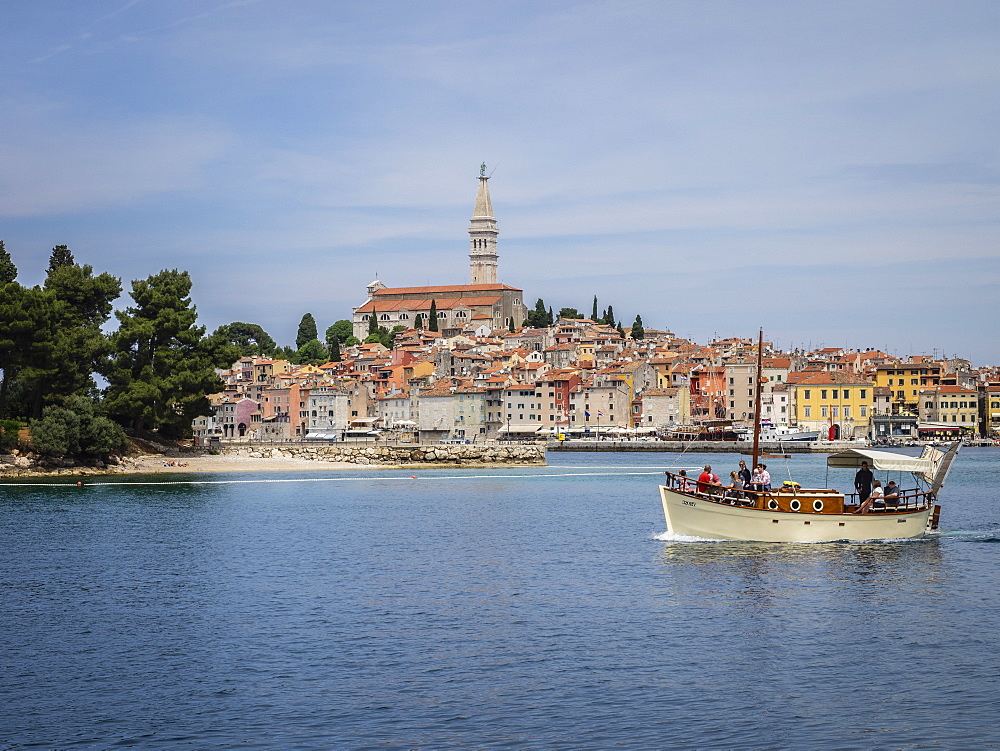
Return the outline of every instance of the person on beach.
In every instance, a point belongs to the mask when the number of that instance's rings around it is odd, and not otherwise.
[[[871,494],[873,479],[873,474],[869,468],[867,461],[861,461],[861,467],[855,477],[854,483],[858,498],[859,503],[866,501]]]

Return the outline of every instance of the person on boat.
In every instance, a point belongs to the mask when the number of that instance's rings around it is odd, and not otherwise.
[[[725,497],[730,498],[734,504],[739,499],[743,498],[743,492],[744,486],[743,479],[738,471],[732,471],[730,474],[731,483],[725,487]]]
[[[897,483],[890,479],[884,490],[884,498],[887,506],[897,506],[899,499],[899,489]]]
[[[867,461],[862,461],[860,469],[856,474],[854,483],[859,502],[863,502],[867,500],[871,494],[874,476],[868,466]]]
[[[762,490],[769,491],[771,490],[771,477],[767,469],[767,464],[759,464],[760,471],[760,475],[762,487]]]
[[[751,484],[752,474],[746,465],[745,461],[741,460],[739,463],[739,468],[738,473],[741,479],[743,488],[749,488]]]
[[[859,508],[857,513],[867,513],[873,510],[885,510],[885,504],[884,493],[879,480],[873,480],[871,494]]]
[[[718,475],[713,474],[711,465],[705,465],[702,472],[697,481],[697,491],[701,493],[709,492],[709,488],[714,488],[721,487],[721,483],[719,479]]]
[[[687,477],[687,473],[685,469],[681,469],[678,473],[678,478],[677,482],[679,490],[683,492],[691,492],[695,487],[694,483],[691,479]]]

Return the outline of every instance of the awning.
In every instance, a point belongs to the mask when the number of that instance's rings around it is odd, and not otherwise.
[[[332,433],[327,433],[311,432],[306,434],[305,439],[308,440],[334,440],[338,439],[339,435]]]
[[[891,452],[867,450],[852,449],[829,455],[827,463],[829,467],[846,468],[859,468],[862,461],[867,462],[871,468],[876,470],[932,473],[935,467],[935,462],[928,458],[917,457]]]
[[[918,431],[923,432],[960,432],[965,426],[946,424],[926,424],[918,424]],[[972,425],[968,427],[971,429]]]
[[[537,433],[541,426],[537,424],[512,424],[500,426],[498,433]]]

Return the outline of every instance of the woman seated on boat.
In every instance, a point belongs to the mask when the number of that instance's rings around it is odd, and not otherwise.
[[[885,506],[884,493],[879,480],[874,480],[871,494],[858,509],[857,513],[866,513],[875,510],[884,510]]]
[[[743,479],[738,472],[734,470],[730,474],[731,483],[724,488],[724,497],[730,499],[734,502],[744,497],[744,486]]]

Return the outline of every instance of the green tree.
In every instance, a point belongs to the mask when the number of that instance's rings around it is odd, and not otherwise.
[[[437,315],[436,300],[432,299],[430,309],[428,316],[429,320],[428,331],[436,332],[439,330],[438,325]]]
[[[596,322],[598,321],[598,300],[596,294],[593,299],[593,303],[591,319]]]
[[[49,265],[46,273],[49,274],[62,267],[75,265],[75,260],[73,255],[66,245],[58,245],[53,248],[50,255]]]
[[[95,391],[94,372],[103,373],[107,368],[107,359],[111,352],[111,345],[102,328],[111,316],[113,305],[120,295],[122,287],[119,279],[107,273],[94,276],[91,265],[60,265],[48,273],[44,287],[53,297],[54,310],[53,367],[47,372],[41,373],[37,383],[35,417],[41,417],[41,404],[58,402],[66,397]]]
[[[0,284],[0,368],[3,372],[3,379],[0,383],[0,415],[8,415],[8,395],[12,386],[21,379],[28,384],[34,384],[42,374],[54,371],[55,331],[56,312],[54,294],[38,287],[26,288],[16,282]],[[31,407],[14,409],[14,416],[27,417],[31,412]]]
[[[205,337],[205,327],[196,325],[197,313],[189,295],[192,284],[188,273],[175,270],[162,271],[144,280],[134,280],[131,295],[136,305],[116,313],[121,325],[112,338],[114,353],[107,377],[109,383],[105,405],[112,416],[139,429],[153,428],[168,436],[187,435],[193,418],[211,413],[207,395],[221,390],[223,385],[214,369],[230,366],[240,356],[236,347],[219,336]]]
[[[327,328],[326,333],[326,343],[328,348],[332,353],[333,343],[335,340],[339,343],[345,342],[349,337],[353,336],[353,324],[347,320],[339,320]]]
[[[619,320],[616,327],[619,334],[622,338],[625,338],[625,332],[622,324]]]
[[[543,299],[539,298],[536,302],[535,306],[533,310],[529,310],[526,319],[526,323],[529,327],[538,328],[543,328],[549,325],[548,316]]]
[[[644,339],[644,330],[641,318],[641,316],[637,315],[631,329],[631,335],[634,340],[640,340]]]
[[[237,347],[241,355],[245,357],[264,356],[271,356],[277,347],[276,343],[273,339],[260,325],[238,321],[218,327],[213,335],[218,336]]]
[[[305,343],[311,340],[318,340],[318,331],[316,322],[312,314],[307,312],[302,317],[299,324],[295,345],[297,349],[301,348]]]
[[[377,315],[374,310],[369,314],[368,327],[368,335],[376,334],[378,328]]]
[[[508,319],[508,329],[510,333],[514,333],[515,332],[515,328],[513,316]]]
[[[327,351],[323,344],[316,339],[312,339],[305,343],[298,349],[297,356],[297,364],[308,364],[306,363],[317,364],[327,362]]]
[[[81,395],[67,398],[63,404],[46,406],[40,419],[32,421],[30,425],[33,446],[43,453],[60,456],[66,455],[96,457],[123,452],[128,444],[127,438],[119,425],[97,413],[93,401]]]
[[[340,362],[342,358],[340,347],[340,341],[336,336],[329,340],[329,345],[328,354],[330,362]]]
[[[415,318],[414,325],[415,330],[423,330],[424,326],[424,320],[422,314],[417,314]]]
[[[0,239],[0,285],[10,283],[15,281],[18,275],[18,271],[9,254],[6,250],[4,245],[4,241]]]
[[[357,345],[362,342],[356,337],[352,335],[344,342],[345,346],[352,347]]]
[[[604,318],[604,322],[606,325],[614,327],[615,325],[615,320],[613,308],[610,304],[605,312]]]
[[[560,310],[558,318],[569,319],[581,319],[585,317],[574,308],[565,307]]]
[[[550,326],[554,324],[555,318],[553,314],[553,310],[551,306],[548,307],[547,315],[546,326]]]

